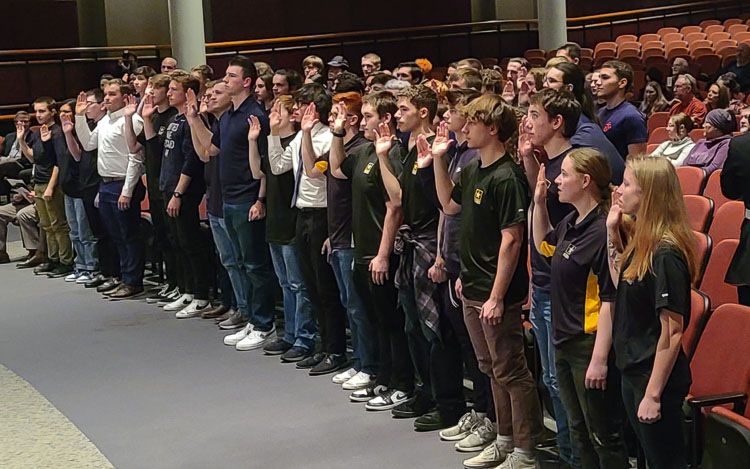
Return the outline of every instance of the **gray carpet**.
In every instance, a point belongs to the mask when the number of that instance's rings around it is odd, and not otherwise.
[[[414,433],[411,420],[393,420],[388,413],[367,413],[362,406],[348,403],[347,393],[331,383],[329,376],[313,378],[258,351],[237,352],[221,343],[223,335],[211,322],[198,319],[176,320],[173,316],[142,301],[110,302],[101,300],[95,292],[6,266],[0,266],[0,362],[30,383],[81,430],[117,468],[322,468],[460,468],[464,456],[433,434]]]

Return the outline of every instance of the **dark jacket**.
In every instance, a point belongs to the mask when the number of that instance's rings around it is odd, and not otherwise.
[[[746,210],[750,209],[750,134],[746,134],[731,139],[726,159],[721,174],[721,187],[723,195],[729,199],[740,200],[744,202]],[[750,284],[750,220],[746,217],[742,224],[741,229],[739,244],[725,277],[726,282],[735,285],[745,285]]]

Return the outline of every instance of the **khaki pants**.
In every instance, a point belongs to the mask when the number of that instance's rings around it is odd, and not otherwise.
[[[479,317],[483,302],[475,301],[463,298],[464,319],[478,361],[479,369],[490,377],[496,412],[498,435],[513,436],[515,447],[530,450],[539,442],[543,434],[541,409],[535,384],[525,358],[520,304],[506,305],[501,323],[493,326],[481,321]]]
[[[48,256],[51,262],[58,262],[67,265],[72,265],[73,261],[73,251],[71,242],[69,236],[69,227],[65,216],[64,199],[64,195],[59,184],[55,186],[51,200],[47,201],[43,197],[44,192],[47,188],[47,184],[35,184],[34,188],[35,198],[35,203],[39,217],[40,225],[46,234],[48,251]]]

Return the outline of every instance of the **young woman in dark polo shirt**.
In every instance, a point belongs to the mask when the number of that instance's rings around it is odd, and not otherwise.
[[[617,287],[613,328],[613,341],[617,366],[622,374],[622,395],[628,417],[643,448],[650,469],[683,469],[687,467],[683,432],[681,407],[691,384],[690,368],[681,346],[682,333],[689,323],[691,301],[690,296],[691,280],[695,273],[695,244],[675,168],[667,159],[640,157],[628,160],[622,184],[616,191],[607,221],[607,227],[610,271]]]
[[[628,458],[621,431],[622,423],[616,411],[620,397],[614,384],[618,382],[612,352],[612,316],[616,291],[610,277],[606,248],[606,219],[611,197],[611,169],[606,157],[594,148],[575,149],[563,158],[560,175],[555,179],[560,202],[570,203],[575,209],[553,228],[547,210],[546,198],[548,190],[544,171],[540,169],[540,180],[536,183],[533,223],[535,246],[542,255],[551,258],[551,319],[556,371],[562,401],[565,405],[571,435],[578,449],[582,469],[625,469],[629,467]]]

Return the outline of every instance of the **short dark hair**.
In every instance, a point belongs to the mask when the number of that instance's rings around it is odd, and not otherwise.
[[[47,96],[43,96],[34,100],[34,101],[31,106],[38,104],[44,104],[47,108],[48,110],[55,111],[57,110],[57,104],[54,98]]]
[[[137,76],[144,76],[147,80],[157,74],[156,73],[156,72],[152,67],[148,66],[141,66],[137,68],[132,72],[132,75]]]
[[[523,67],[527,69],[528,70],[530,69],[530,65],[528,61],[528,60],[523,57],[513,57],[508,60],[508,62],[515,62],[519,63]]]
[[[453,107],[464,106],[474,99],[478,98],[481,94],[478,90],[474,89],[460,89],[456,90],[448,90],[445,95],[447,100],[448,104]]]
[[[267,90],[272,93],[273,83],[273,73],[264,73],[259,75],[258,80],[259,80],[263,82]]]
[[[118,78],[107,80],[104,84],[105,88],[106,86],[117,85],[119,88],[119,90],[122,95],[133,95],[133,90],[130,84]]]
[[[456,67],[458,68],[462,68],[466,67],[471,68],[477,71],[483,70],[483,64],[479,59],[473,58],[466,58],[458,61]]]
[[[399,98],[404,97],[418,110],[424,108],[428,109],[428,117],[430,121],[434,120],[437,110],[438,98],[436,93],[431,88],[421,85],[415,85],[407,88],[400,92],[398,96]]]
[[[383,72],[378,72],[370,76],[370,87],[374,84],[378,84],[385,85],[389,81],[394,78],[393,76]]]
[[[280,69],[276,70],[274,74],[284,76],[287,81],[290,91],[294,91],[300,88],[303,84],[303,80],[301,75],[297,71],[290,69]]]
[[[97,103],[99,103],[103,102],[104,98],[104,96],[103,92],[101,88],[95,88],[88,90],[86,93],[87,96],[93,96]]]
[[[632,90],[634,72],[633,71],[632,66],[627,63],[617,60],[606,61],[601,67],[600,70],[606,68],[612,69],[617,77],[618,81],[624,78],[627,82],[625,92]],[[695,88],[692,89],[695,91]]]
[[[243,55],[236,55],[228,60],[228,66],[238,66],[242,68],[243,72],[242,78],[250,78],[253,84],[257,78],[257,70],[253,61],[247,57]]]
[[[477,69],[466,67],[461,67],[451,73],[448,79],[449,82],[458,81],[462,79],[466,82],[467,88],[471,88],[481,92],[483,82],[481,73]]]
[[[380,118],[389,113],[393,118],[398,110],[397,99],[390,91],[380,91],[379,92],[371,93],[363,97],[362,104],[367,104],[374,108]]]
[[[172,81],[174,81],[181,85],[182,89],[186,92],[188,89],[192,89],[196,95],[200,93],[200,83],[201,83],[199,79],[189,74],[181,74],[172,76]]]
[[[406,62],[399,63],[397,68],[405,67],[410,69],[410,74],[413,80],[421,81],[423,79],[424,75],[422,68],[414,61]]]
[[[336,80],[334,93],[359,92],[357,93],[364,94],[364,87],[362,82],[356,74],[346,71],[342,71],[339,75]]]
[[[206,64],[202,64],[192,68],[190,73],[197,72],[201,77],[201,81],[206,82],[212,79],[214,74],[213,68]]]
[[[23,118],[30,119],[30,114],[26,111],[21,110],[16,113],[13,119],[14,122],[18,122],[19,120]]]
[[[581,49],[580,45],[574,42],[567,42],[557,49],[559,50],[565,50],[568,56],[572,59],[580,59],[581,55]]]
[[[332,101],[331,97],[326,91],[325,87],[316,83],[308,83],[299,88],[293,95],[296,104],[306,104],[315,103],[320,122],[327,122],[332,106]]]
[[[488,127],[493,125],[496,127],[498,140],[502,142],[509,140],[518,129],[517,120],[513,108],[509,105],[497,94],[485,94],[473,100],[462,108],[462,115],[470,122],[479,122]]]
[[[541,106],[551,119],[560,114],[564,122],[562,133],[565,138],[570,138],[575,134],[581,113],[581,106],[573,94],[566,90],[555,90],[550,88],[546,88],[531,96],[529,104]]]

